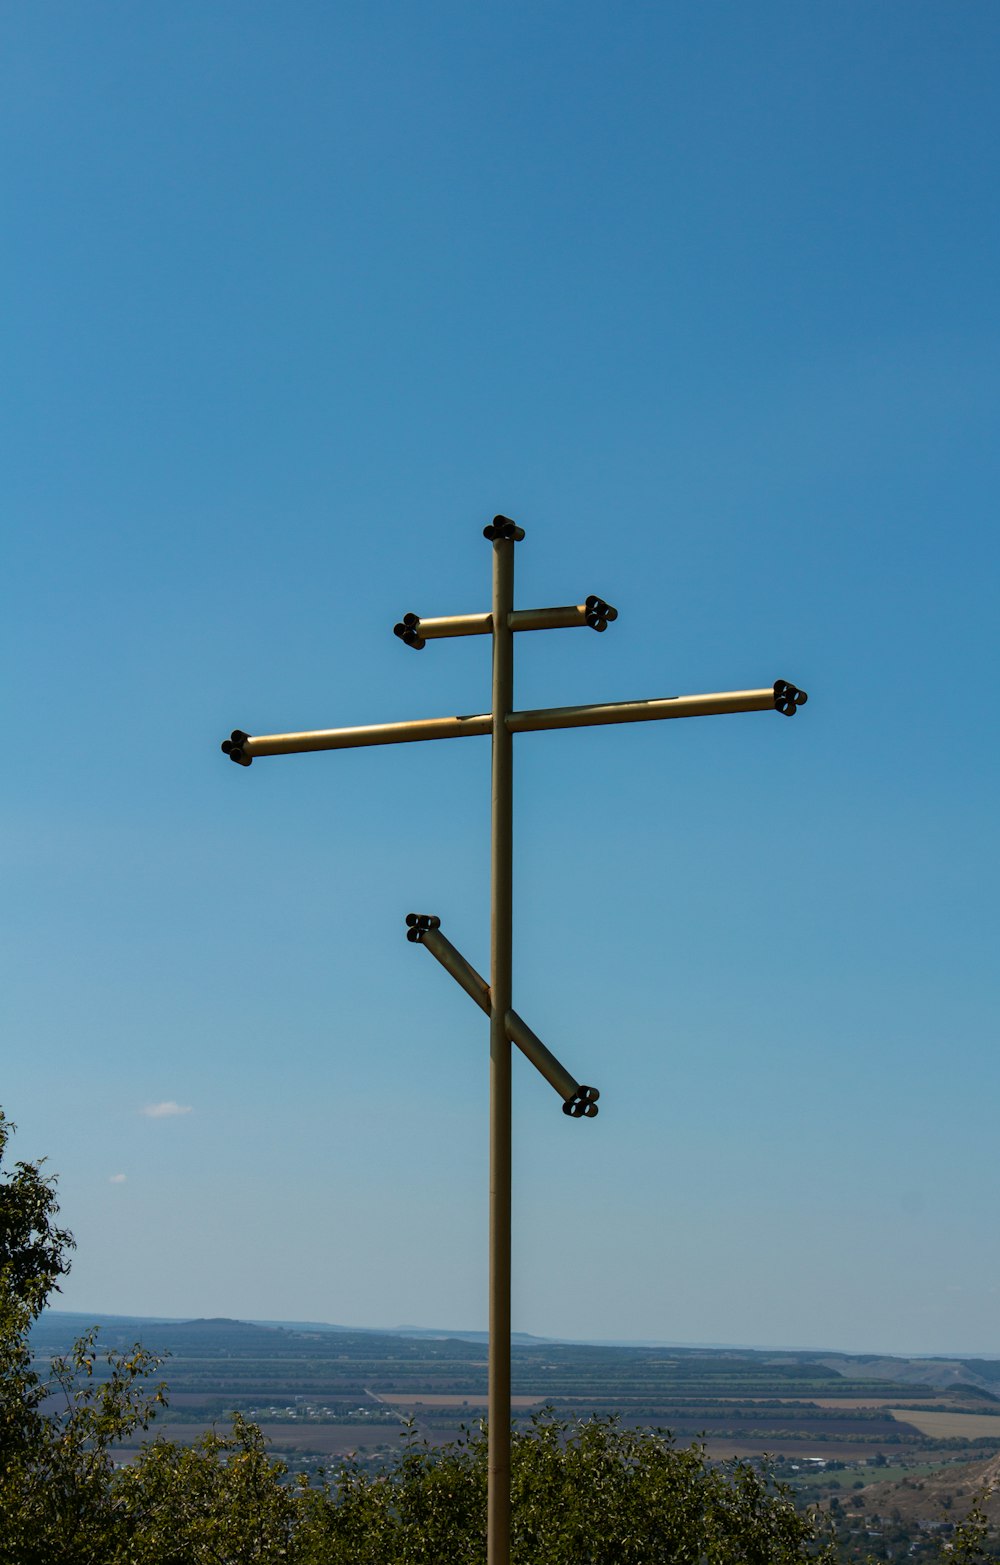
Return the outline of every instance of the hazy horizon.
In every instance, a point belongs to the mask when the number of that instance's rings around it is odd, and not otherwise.
[[[847,1349],[829,1344],[750,1341],[746,1340],[718,1341],[609,1337],[572,1337],[519,1330],[514,1333],[515,1338],[594,1346],[792,1353],[827,1353],[833,1355],[888,1358],[957,1360],[974,1359],[1000,1359],[998,1352],[964,1350],[960,1352],[942,1350],[914,1353],[879,1347]],[[73,1317],[81,1320],[131,1320],[155,1323],[183,1324],[210,1321],[227,1321],[279,1329],[321,1329],[391,1335],[424,1335],[461,1338],[468,1337],[488,1339],[487,1327],[461,1327],[421,1326],[410,1323],[391,1325],[372,1325],[293,1317],[285,1319],[260,1318],[237,1314],[205,1315],[197,1312],[178,1315],[134,1315],[108,1311],[89,1311],[49,1305],[44,1313]]]

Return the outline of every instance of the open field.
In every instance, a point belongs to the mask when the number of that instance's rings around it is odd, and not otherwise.
[[[917,1411],[893,1406],[885,1408],[887,1412],[898,1419],[916,1427],[923,1434],[933,1439],[977,1439],[982,1438],[995,1439],[1000,1446],[1000,1417],[961,1411]]]
[[[887,1464],[880,1467],[865,1465],[858,1468],[843,1468],[838,1465],[834,1470],[827,1468],[800,1473],[792,1482],[821,1494],[838,1488],[851,1490],[860,1479],[862,1487],[904,1481],[912,1483],[930,1476],[936,1476],[955,1467],[954,1460],[944,1464],[940,1460],[932,1463]]]
[[[814,1398],[814,1405],[820,1408],[890,1408],[890,1406],[902,1411],[911,1406],[925,1405],[927,1401],[926,1395],[914,1397],[911,1404],[900,1398],[873,1395],[865,1398]]]

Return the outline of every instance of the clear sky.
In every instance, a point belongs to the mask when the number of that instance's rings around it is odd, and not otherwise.
[[[406,911],[432,911],[476,966],[488,962],[488,740],[229,764],[218,744],[233,726],[264,732],[480,711],[489,704],[488,642],[480,637],[408,651],[391,633],[399,616],[486,610],[491,557],[480,528],[499,510],[520,521],[517,600],[525,607],[602,595],[621,610],[611,630],[518,638],[519,707],[798,683],[812,698],[794,722],[767,714],[533,735],[517,740],[515,1005],[575,1074],[603,1092],[597,1121],[568,1121],[551,1089],[520,1061],[515,1084],[515,1328],[541,1334],[1000,1354],[996,848],[997,322],[1000,9],[977,0],[868,3],[309,0],[34,0],[0,15],[3,268],[4,750],[3,1108],[20,1124],[16,1156],[48,1155],[79,1250],[62,1302],[81,1310],[479,1328],[486,1318],[487,1024],[432,959],[402,938]]]

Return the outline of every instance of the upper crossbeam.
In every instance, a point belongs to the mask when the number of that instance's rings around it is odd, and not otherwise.
[[[583,604],[527,610],[512,610],[507,617],[507,627],[516,632],[587,627],[602,633],[618,616],[618,611],[596,595],[589,595]],[[415,650],[422,650],[427,640],[493,633],[493,617],[491,613],[436,617],[422,617],[408,612],[394,627],[394,634]]]
[[[772,686],[759,689],[646,700],[560,707],[508,713],[503,721],[511,733],[769,710],[779,710],[790,717],[807,698],[805,692],[781,679]],[[238,729],[221,746],[233,761],[247,767],[255,757],[492,734],[493,714],[485,713],[316,731],[251,736]]]

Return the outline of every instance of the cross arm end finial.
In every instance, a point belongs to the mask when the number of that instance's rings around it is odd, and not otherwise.
[[[250,736],[242,730],[233,730],[229,739],[222,742],[221,749],[235,763],[248,767],[252,764],[252,756],[246,754],[244,748],[247,741]]]
[[[416,650],[422,650],[425,646],[425,640],[420,634],[420,616],[412,612],[404,614],[402,620],[393,627],[395,635],[401,639],[404,643]]]
[[[808,699],[807,693],[789,682],[780,679],[774,682],[774,703],[775,709],[784,715],[794,716],[798,707],[805,704]]]
[[[511,519],[502,515],[496,515],[492,523],[483,529],[483,537],[492,542],[505,540],[522,541],[525,536],[524,530]]]

